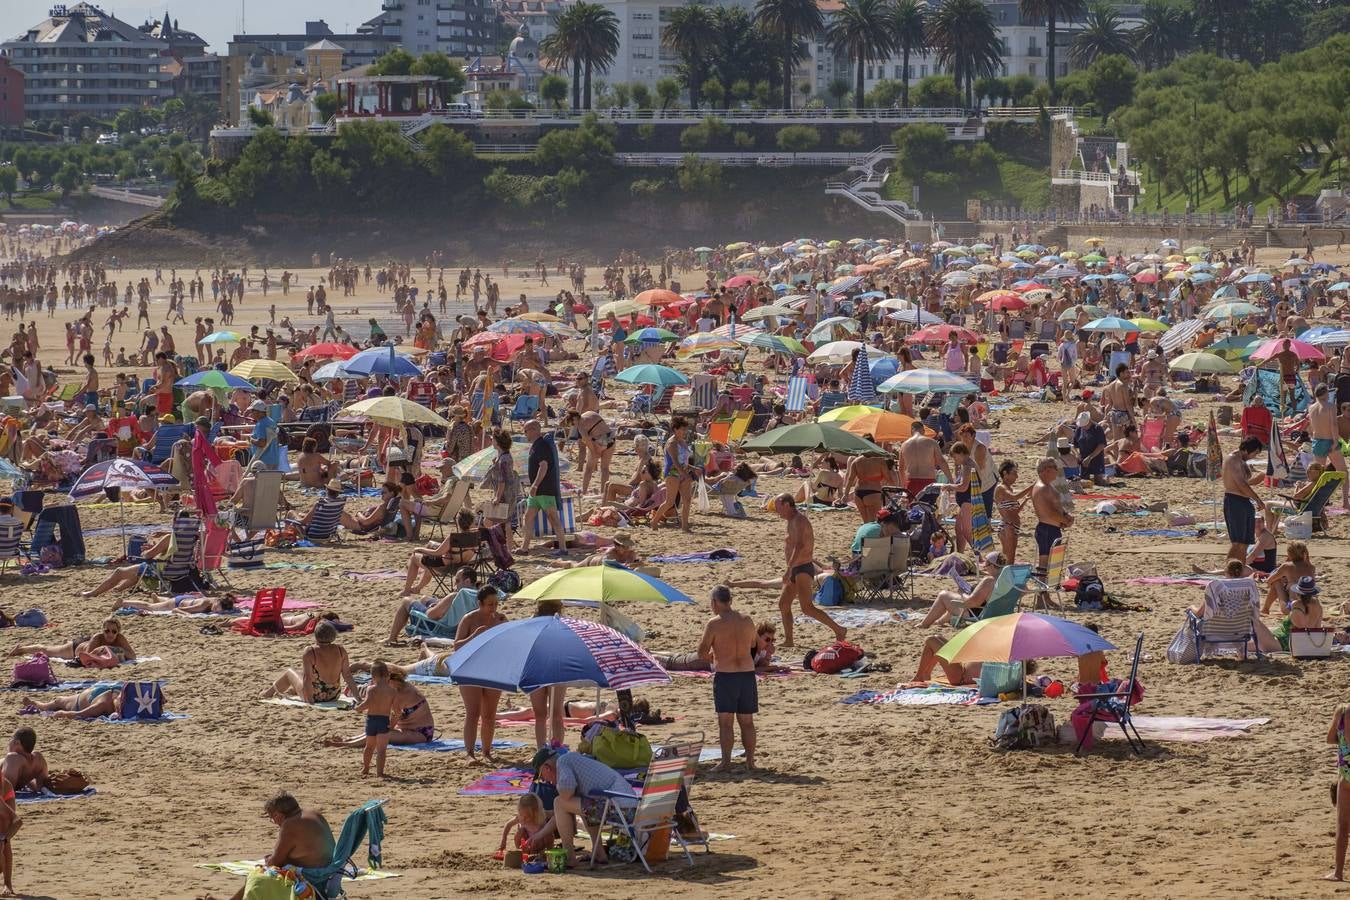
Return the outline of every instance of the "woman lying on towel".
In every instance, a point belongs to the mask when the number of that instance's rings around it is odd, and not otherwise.
[[[588,723],[598,721],[616,721],[621,713],[618,706],[607,701],[566,700],[562,703],[564,719],[582,720]],[[637,724],[651,725],[660,724],[667,724],[675,720],[663,717],[660,710],[651,711],[649,700],[636,700],[631,708]],[[497,722],[510,721],[532,722],[536,719],[533,707],[520,707],[496,713]]]
[[[62,718],[92,719],[120,713],[121,703],[121,685],[117,683],[107,683],[93,686],[73,695],[60,696],[47,700],[25,699],[20,708],[20,713],[50,713],[53,717]]]
[[[756,672],[765,673],[772,673],[789,671],[789,667],[772,664],[776,646],[776,625],[771,622],[763,621],[756,626],[756,640],[750,651]],[[658,661],[667,671],[711,671],[711,660],[699,656],[697,652],[684,652],[667,654],[653,654]],[[776,584],[781,587],[781,581]]]
[[[206,597],[182,596],[164,600],[154,601],[122,600],[113,604],[112,611],[129,610],[135,613],[168,613],[186,615],[194,615],[215,613],[230,614],[236,610],[234,596],[228,593],[218,598]]]
[[[10,656],[30,656],[42,654],[50,658],[78,660],[83,662],[86,657],[98,667],[107,667],[106,660],[123,661],[136,658],[135,652],[121,631],[121,624],[117,619],[109,618],[104,621],[100,632],[82,637],[58,645],[19,644],[9,651]]]
[[[449,677],[448,660],[454,651],[450,649],[433,649],[424,644],[419,651],[419,660],[413,664],[402,665],[385,662],[391,673],[397,672],[405,676],[414,675],[428,677]],[[351,667],[354,673],[362,672],[368,673],[373,662],[352,662]]]
[[[389,744],[410,745],[428,743],[434,740],[436,732],[434,720],[425,696],[407,681],[403,667],[390,666],[390,682],[397,692],[395,701],[400,711],[400,716],[389,736]],[[365,746],[366,736],[364,732],[350,736],[335,734],[325,737],[322,742],[324,746],[353,748]]]

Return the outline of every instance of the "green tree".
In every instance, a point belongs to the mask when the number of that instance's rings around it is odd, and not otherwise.
[[[999,96],[1002,89],[1001,78],[990,77],[986,76],[978,79],[975,84],[974,91],[977,101],[982,101],[987,98],[990,102],[990,106],[994,106],[994,100]]]
[[[840,9],[835,12],[827,31],[827,39],[834,50],[854,61],[856,68],[854,95],[856,109],[865,109],[864,67],[869,62],[885,58],[893,50],[893,38],[889,26],[889,8],[887,0],[844,0]]]
[[[493,110],[526,110],[534,108],[520,91],[498,89],[490,92],[484,100],[485,108]]]
[[[897,147],[896,160],[898,169],[911,179],[917,179],[931,171],[944,169],[951,152],[946,130],[941,125],[929,124],[913,124],[897,129],[892,135],[892,143]]]
[[[743,130],[736,130],[733,135],[733,142],[737,149],[744,150],[748,150],[753,149],[756,143],[754,135],[747,131]]]
[[[417,160],[430,176],[445,185],[450,185],[465,169],[474,165],[474,143],[463,133],[438,123],[423,131],[417,138],[422,148],[417,155]]]
[[[636,82],[631,85],[632,100],[635,107],[639,110],[650,110],[652,107],[652,93],[650,88],[643,82]]]
[[[0,193],[4,193],[6,201],[12,204],[13,200],[13,194],[17,188],[18,180],[18,173],[16,168],[12,165],[0,166]]]
[[[1119,14],[1111,7],[1103,3],[1098,3],[1089,10],[1083,28],[1076,37],[1070,54],[1074,64],[1084,69],[1100,57],[1114,55],[1129,57],[1133,51],[1133,45],[1128,32],[1124,29]]]
[[[593,72],[607,72],[617,55],[620,42],[618,17],[606,7],[586,0],[579,0],[558,18],[558,28],[568,33],[567,42],[574,46],[583,68],[583,108],[589,110],[591,106]]]
[[[710,50],[717,38],[717,30],[710,8],[700,3],[694,3],[670,10],[668,20],[661,34],[663,46],[681,57],[681,75],[689,92],[691,109],[699,109],[703,83],[707,76]],[[657,84],[658,95],[662,93],[662,83],[670,80],[664,79]],[[662,109],[670,105],[663,98]]]
[[[61,201],[64,203],[72,192],[82,183],[83,178],[79,168],[72,162],[66,162],[57,171],[54,178],[54,184],[60,189]]]
[[[915,89],[915,101],[917,106],[927,108],[948,108],[960,106],[961,102],[960,94],[955,81],[950,75],[930,75],[920,80]]]
[[[1051,94],[1054,95],[1057,76],[1056,54],[1057,42],[1057,27],[1060,22],[1068,23],[1084,15],[1086,11],[1086,0],[1019,0],[1019,10],[1023,18],[1046,21],[1046,72]]]
[[[615,83],[611,88],[614,105],[619,109],[627,109],[631,98],[631,90],[628,84],[622,83]]]
[[[840,107],[850,92],[851,88],[847,79],[836,77],[830,81],[826,87],[826,93],[831,97],[834,107]]]
[[[568,83],[566,79],[556,74],[547,74],[541,80],[539,86],[539,96],[551,109],[560,110],[567,98],[568,90]]]
[[[790,125],[779,129],[776,135],[776,141],[779,148],[784,151],[796,154],[813,150],[819,146],[821,139],[820,131],[814,127],[806,125]]]
[[[582,172],[590,172],[607,166],[612,160],[617,129],[611,124],[603,122],[594,114],[588,114],[577,128],[561,128],[548,132],[539,140],[534,153],[534,162],[542,169],[556,171],[569,167]]]
[[[248,108],[248,117],[250,122],[256,127],[261,128],[272,127],[275,123],[272,114],[268,111],[255,106],[250,105]]]
[[[1007,80],[1007,85],[1012,106],[1024,106],[1036,87],[1036,81],[1030,75],[1020,74],[1010,76]]]
[[[34,172],[34,152],[26,147],[20,147],[14,154],[11,161],[21,177],[26,181],[32,177]]]
[[[331,91],[317,94],[312,101],[317,111],[321,122],[327,122],[335,116],[340,106],[340,99],[336,93]]]
[[[713,194],[723,190],[723,166],[715,160],[701,160],[696,154],[690,153],[684,156],[676,168],[677,181],[682,192],[692,194]]]
[[[1118,54],[1098,57],[1085,72],[1087,86],[1100,113],[1104,124],[1111,113],[1131,101],[1138,76],[1136,68],[1128,57]]]
[[[837,134],[836,143],[839,147],[846,148],[855,148],[862,145],[864,138],[862,132],[856,129],[843,129]]]
[[[998,74],[1001,68],[1002,47],[999,31],[990,8],[980,0],[943,0],[940,6],[929,15],[929,44],[935,50],[937,61],[952,74],[959,89],[964,85],[966,107],[973,107],[973,86],[976,78]]]
[[[1250,0],[1195,0],[1197,23],[1201,32],[1212,30],[1214,54],[1221,58],[1225,56],[1225,38],[1232,23],[1238,22],[1251,5]]]
[[[582,58],[577,42],[578,35],[570,16],[573,9],[569,8],[565,13],[553,13],[553,31],[540,41],[540,54],[546,65],[561,69],[571,66],[571,77],[572,111],[581,110]]]
[[[435,76],[445,98],[450,99],[462,93],[467,83],[467,79],[459,63],[442,52],[432,51],[423,54],[414,61],[409,68],[409,74],[423,76]]]
[[[872,89],[867,92],[866,101],[871,108],[888,108],[893,107],[903,94],[906,87],[902,81],[883,79],[875,84]]]
[[[755,21],[762,30],[776,39],[780,47],[782,102],[783,109],[792,109],[792,71],[799,58],[798,43],[803,40],[811,41],[821,34],[825,27],[823,16],[815,0],[758,0],[755,9]]]
[[[918,0],[897,0],[890,6],[889,27],[894,45],[900,51],[902,59],[901,105],[904,109],[909,107],[910,58],[912,53],[922,53],[927,47],[926,4]]]
[[[409,52],[400,47],[396,47],[375,60],[368,69],[369,74],[376,75],[399,75],[404,76],[412,74],[412,68],[416,60]]]
[[[725,108],[724,103],[726,95],[726,91],[721,81],[716,78],[710,78],[701,85],[703,93],[714,108]]]
[[[666,110],[678,100],[680,88],[679,84],[674,78],[667,77],[658,80],[656,84],[656,95],[660,102],[660,110]]]
[[[1135,58],[1144,65],[1146,71],[1165,66],[1189,47],[1192,26],[1190,18],[1186,11],[1168,0],[1147,0],[1141,8],[1139,25],[1130,32]]]
[[[351,171],[336,157],[324,148],[315,152],[310,161],[310,175],[319,193],[331,197],[339,197],[349,188],[352,176]]]

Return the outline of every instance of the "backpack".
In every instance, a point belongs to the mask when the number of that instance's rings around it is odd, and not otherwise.
[[[12,679],[13,684],[25,686],[46,686],[58,684],[58,680],[54,674],[47,656],[41,652],[21,662],[16,663],[13,668]]]
[[[1000,717],[991,744],[994,749],[1008,750],[1021,749],[1033,749],[1042,745],[1055,743],[1059,736],[1052,714],[1046,706],[1028,704],[1005,711]]]
[[[644,768],[651,763],[653,752],[647,736],[635,732],[606,727],[593,737],[591,743],[592,755],[596,760],[616,769],[635,769]]]
[[[148,681],[146,682],[128,682],[123,686],[121,694],[120,719],[160,719],[163,714],[163,696],[159,681]]]
[[[488,576],[487,583],[496,589],[501,597],[507,597],[519,591],[523,585],[520,576],[511,569],[501,569]]]
[[[1079,578],[1075,593],[1074,602],[1076,607],[1081,610],[1099,610],[1103,608],[1105,593],[1104,586],[1100,578],[1095,575],[1084,575]]]
[[[859,662],[866,654],[862,648],[846,640],[838,640],[818,651],[810,651],[804,660],[803,667],[822,674],[837,674]]]
[[[814,597],[814,601],[817,606],[838,606],[844,600],[844,586],[841,578],[835,574],[823,579],[821,584]]]

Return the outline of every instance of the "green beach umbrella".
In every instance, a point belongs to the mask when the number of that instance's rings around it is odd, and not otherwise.
[[[742,445],[745,450],[766,453],[800,453],[818,450],[831,451],[855,455],[888,456],[887,451],[862,437],[851,433],[832,423],[809,422],[780,427],[753,438]]]

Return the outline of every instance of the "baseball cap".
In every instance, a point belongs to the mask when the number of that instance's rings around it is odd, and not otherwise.
[[[531,767],[536,777],[539,775],[540,768],[546,763],[560,755],[560,751],[556,748],[546,747],[537,751],[531,762]]]
[[[260,400],[255,400],[248,406],[248,411],[253,412],[260,412],[265,413],[267,409],[266,404]]]

